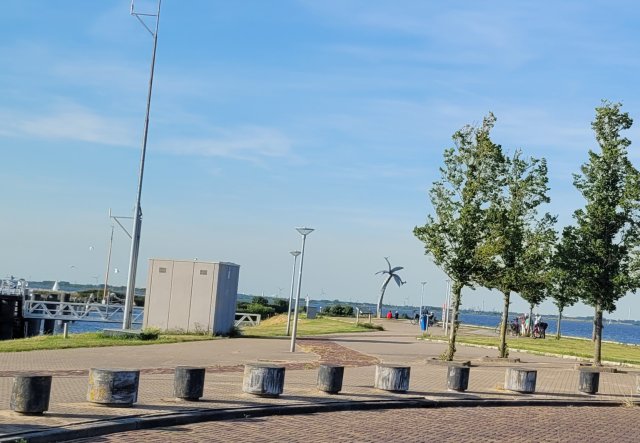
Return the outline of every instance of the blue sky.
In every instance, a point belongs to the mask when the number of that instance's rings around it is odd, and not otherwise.
[[[144,214],[138,284],[144,287],[149,257],[231,261],[241,265],[240,292],[288,296],[292,259],[288,252],[301,246],[295,226],[306,225],[317,229],[308,239],[302,292],[310,297],[375,302],[381,280],[373,273],[385,267],[384,256],[390,256],[392,264],[405,266],[403,288],[390,287],[385,300],[396,304],[419,304],[420,281],[427,280],[426,299],[429,304],[442,304],[447,278],[423,255],[423,245],[411,235],[413,227],[423,223],[429,210],[427,190],[438,175],[443,149],[450,146],[453,132],[493,111],[499,120],[492,137],[507,150],[522,148],[527,155],[548,158],[552,202],[548,209],[559,216],[559,228],[571,222],[571,212],[583,204],[570,178],[595,145],[590,123],[601,98],[622,102],[632,117],[640,118],[640,96],[637,85],[640,10],[633,1],[430,2],[412,1],[299,0],[223,2],[163,0],[142,205]],[[0,143],[3,182],[0,187],[3,215],[0,219],[0,272],[37,280],[104,281],[110,227],[108,208],[118,215],[130,215],[134,207],[152,39],[129,13],[129,1],[44,1],[5,0],[0,5]],[[124,284],[130,246],[124,233],[116,230],[111,281]],[[463,307],[499,308],[501,295],[481,290],[464,292]],[[640,318],[640,299],[627,295],[613,316]],[[589,315],[592,309],[576,305],[568,314]],[[153,10],[154,2],[136,1],[138,10]],[[640,138],[638,125],[626,134],[636,143]],[[514,296],[513,310],[525,309],[524,301]],[[640,160],[634,143],[629,152],[636,166]],[[548,301],[540,311],[555,311]]]

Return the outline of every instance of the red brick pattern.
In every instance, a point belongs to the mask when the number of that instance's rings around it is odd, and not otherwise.
[[[509,442],[563,442],[601,443],[606,442],[637,442],[639,438],[637,424],[640,413],[640,408],[606,407],[485,407],[481,408],[458,408],[391,410],[339,412],[289,416],[280,416],[206,423],[117,434],[73,441],[77,443],[100,442],[173,442],[177,443],[250,441],[261,442],[312,442],[316,443],[367,442]]]

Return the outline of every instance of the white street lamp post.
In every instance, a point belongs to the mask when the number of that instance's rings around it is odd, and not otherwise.
[[[291,308],[294,290],[295,288],[295,271],[296,267],[297,257],[302,252],[298,251],[290,251],[290,253],[294,258],[293,266],[292,275],[291,289],[289,298],[288,309],[287,321],[286,334],[288,337],[290,334],[290,326]]]
[[[419,328],[421,328],[421,324],[420,323],[422,319],[423,311],[423,307],[424,303],[423,302],[424,296],[424,292],[425,286],[427,282],[426,281],[422,281],[424,282],[421,282],[422,287],[421,296],[420,308],[418,322]]]
[[[447,280],[447,291],[445,299],[445,310],[444,314],[443,323],[444,330],[446,335],[448,331],[449,314],[450,292],[450,280]]]
[[[105,273],[105,279],[103,297],[102,304],[108,304],[108,287],[109,271],[111,263],[111,258],[113,239],[114,230],[114,226],[112,224],[111,229],[111,233],[108,252],[107,265]]]
[[[301,260],[300,265],[298,276],[298,281],[296,299],[294,311],[293,329],[291,336],[291,343],[290,352],[295,352],[296,339],[298,316],[298,311],[301,289],[302,276],[304,256],[306,236],[315,230],[311,228],[301,227],[296,229],[302,236]]]

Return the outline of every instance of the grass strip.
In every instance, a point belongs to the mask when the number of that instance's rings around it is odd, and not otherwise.
[[[215,338],[209,335],[197,334],[161,334],[155,339],[143,339],[128,337],[108,337],[99,332],[70,334],[66,340],[62,335],[46,335],[20,339],[6,340],[0,341],[0,352],[19,352],[41,350],[48,350],[118,346],[133,346],[157,344],[179,343],[183,342],[194,341],[211,340]]]
[[[559,340],[549,337],[546,339],[535,339],[527,337],[508,337],[507,342],[509,350],[523,350],[558,355],[564,355],[592,359],[593,355],[594,344],[591,340],[570,338],[562,338]],[[603,342],[602,345],[602,360],[614,362],[634,364],[640,364],[640,347],[633,345]],[[470,344],[494,347],[497,349],[499,342],[499,337],[484,337],[464,335],[457,336],[457,342],[463,344]]]
[[[338,333],[369,332],[382,329],[376,325],[371,325],[363,323],[356,325],[353,320],[349,321],[326,317],[321,317],[314,319],[298,318],[297,336],[309,336]],[[285,336],[287,319],[287,315],[278,315],[261,322],[258,326],[250,326],[241,328],[241,335],[244,337],[268,337]]]

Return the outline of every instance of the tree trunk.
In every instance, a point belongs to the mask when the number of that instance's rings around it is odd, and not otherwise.
[[[459,313],[459,309],[461,302],[461,294],[462,286],[459,282],[454,282],[453,289],[452,312],[451,331],[449,339],[448,349],[445,355],[445,360],[452,361],[454,355],[456,351],[455,344],[459,323],[458,319]]]
[[[392,277],[392,275],[388,275],[390,276],[386,279],[381,288],[381,291],[377,306],[377,318],[380,319],[381,317],[382,304],[384,295],[388,284]]]
[[[529,326],[527,334],[528,338],[529,337],[533,336],[533,309],[534,305],[532,304],[530,304],[529,319]]]
[[[594,366],[601,366],[601,351],[602,329],[602,318],[603,314],[599,304],[596,307],[596,312],[594,320],[595,332],[594,355]]]
[[[509,320],[508,317],[510,301],[510,291],[507,291],[503,293],[504,295],[504,301],[502,317],[500,331],[500,342],[498,350],[500,358],[504,358],[508,357],[508,352],[506,340],[506,334]]]
[[[561,322],[563,309],[559,309],[559,312],[557,320],[557,329],[556,338],[558,341],[561,337]]]

